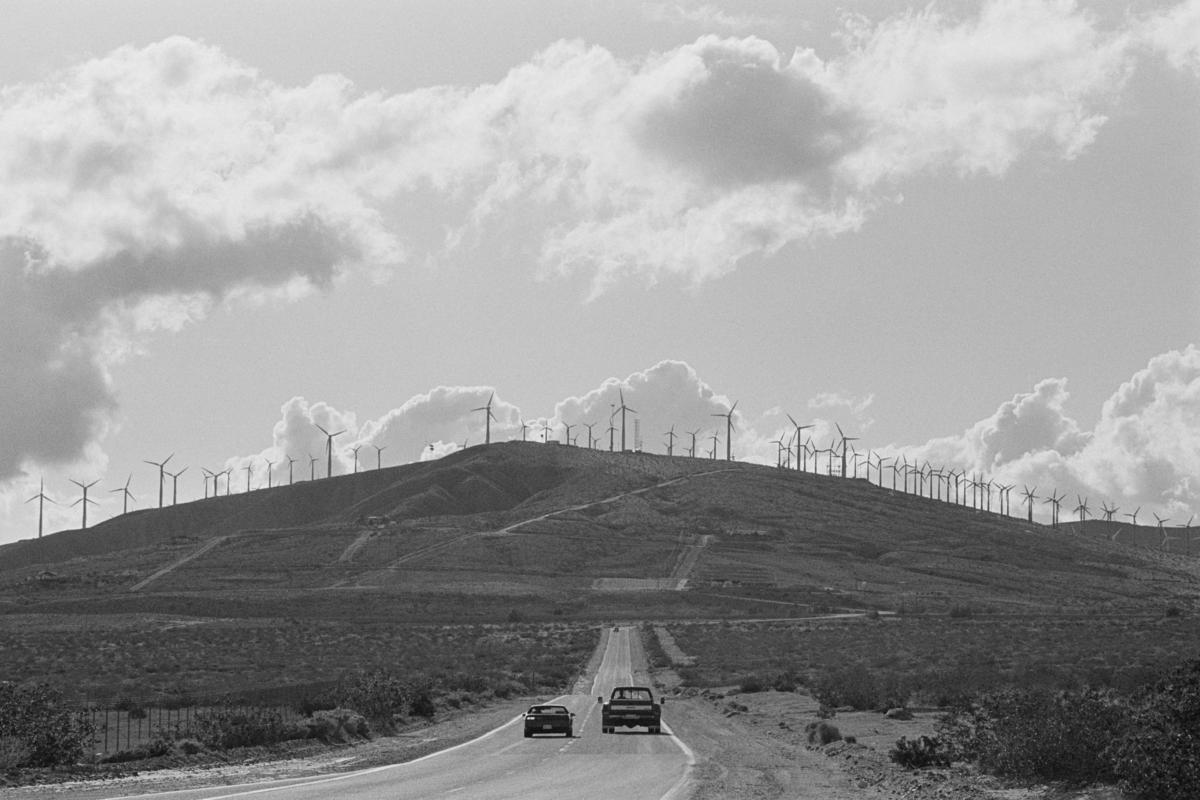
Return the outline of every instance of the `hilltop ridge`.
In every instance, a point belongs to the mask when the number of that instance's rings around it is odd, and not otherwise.
[[[919,610],[967,604],[999,613],[1051,609],[1137,612],[1170,603],[1190,605],[1200,598],[1200,562],[1190,556],[1113,541],[1114,523],[1063,524],[1058,529],[878,487],[862,480],[829,477],[744,463],[602,451],[537,443],[509,442],[466,449],[445,458],[135,512],[103,522],[86,531],[68,531],[0,547],[0,595],[26,604],[93,597],[111,604],[131,594],[231,597],[360,592],[399,596],[595,597],[644,593],[741,596],[797,608],[842,607]],[[1162,539],[1153,528],[1120,526],[1134,540]]]

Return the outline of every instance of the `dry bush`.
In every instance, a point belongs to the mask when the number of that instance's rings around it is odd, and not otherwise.
[[[842,736],[837,726],[825,720],[818,720],[807,724],[805,729],[808,743],[814,746],[823,746],[833,742],[842,740]]]

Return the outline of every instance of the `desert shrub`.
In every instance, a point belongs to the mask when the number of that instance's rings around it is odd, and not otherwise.
[[[127,697],[124,697],[117,700],[113,705],[113,709],[126,712],[129,719],[142,719],[146,718],[146,711],[137,701]]]
[[[799,684],[798,677],[794,671],[790,670],[785,670],[777,675],[774,680],[772,686],[773,689],[780,692],[795,692]]]
[[[8,772],[18,770],[28,759],[29,751],[22,739],[14,736],[0,736],[0,772]]]
[[[308,729],[308,736],[328,743],[349,741],[353,739],[369,738],[371,731],[368,721],[360,713],[344,708],[317,710],[305,723]]]
[[[201,743],[193,739],[182,739],[177,742],[176,745],[180,752],[186,755],[193,755],[199,753],[204,749]]]
[[[433,717],[437,711],[434,699],[433,686],[427,682],[421,682],[411,687],[410,691],[408,712],[412,715],[428,719]]]
[[[834,670],[823,673],[817,680],[812,695],[823,705],[834,707],[848,706],[860,710],[874,709],[878,704],[878,692],[875,678],[867,668],[860,664],[854,664],[839,670]]]
[[[1200,785],[1200,661],[1191,661],[1136,697],[1128,734],[1110,749],[1114,767],[1123,791],[1132,798],[1154,798],[1158,800],[1181,800],[1195,797],[1196,787]]]
[[[278,712],[268,709],[248,707],[244,708],[223,708],[196,712],[195,721],[196,738],[207,747],[218,749],[268,745],[291,739],[306,738],[309,734],[306,726],[285,723]]]
[[[922,735],[912,741],[902,735],[895,745],[889,752],[890,759],[906,768],[913,769],[918,769],[930,767],[949,767],[951,759],[945,747],[939,738]]]
[[[806,727],[806,735],[808,743],[815,746],[822,746],[843,739],[837,726],[825,720],[810,722]]]
[[[524,694],[526,687],[522,684],[514,680],[505,678],[497,680],[492,686],[491,689],[493,696],[499,699],[506,699]]]
[[[126,750],[122,750],[111,754],[102,759],[102,763],[121,763],[169,755],[173,750],[172,742],[164,736],[160,735],[153,739],[136,747]]]
[[[60,691],[47,684],[36,684],[21,686],[9,683],[0,683],[0,742],[6,742],[3,758],[11,764],[10,768],[51,766],[74,763],[80,759],[91,744],[94,730],[90,722],[65,702]]]
[[[743,693],[755,693],[763,691],[766,687],[762,678],[757,675],[746,675],[738,683],[738,690]]]
[[[998,775],[1022,779],[1057,780],[1076,785],[1113,780],[1112,762],[1105,753],[1108,744],[1122,735],[1128,724],[1128,708],[1111,692],[1092,690],[1057,693],[1042,689],[1007,688],[983,695],[967,708],[955,711],[943,721],[943,732],[952,755],[975,761],[984,770]]]
[[[396,716],[404,713],[408,710],[411,698],[411,686],[397,676],[385,670],[377,670],[358,674],[340,693],[338,705],[356,710],[369,720],[387,731],[391,730]]]

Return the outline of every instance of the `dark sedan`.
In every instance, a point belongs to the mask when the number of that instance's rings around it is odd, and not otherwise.
[[[535,734],[543,734],[560,733],[569,738],[573,736],[573,719],[575,715],[564,706],[558,705],[536,705],[529,708],[524,717],[524,735],[527,739]]]

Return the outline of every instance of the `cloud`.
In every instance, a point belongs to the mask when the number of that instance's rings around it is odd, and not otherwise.
[[[791,243],[854,231],[913,174],[942,171],[1000,176],[1022,157],[1074,158],[1091,145],[1141,52],[1152,49],[1179,66],[1195,66],[1196,0],[1107,29],[1069,0],[994,0],[959,18],[930,9],[873,22],[848,16],[840,34],[843,49],[824,58],[805,48],[786,55],[764,39],[709,36],[663,52],[628,59],[578,41],[556,42],[494,83],[471,87],[431,87],[396,95],[360,91],[343,77],[320,75],[304,86],[283,87],[212,46],[178,36],[141,48],[125,47],[34,82],[0,90],[0,360],[20,366],[25,385],[0,389],[0,440],[14,443],[0,458],[0,482],[32,464],[70,461],[104,436],[115,406],[110,367],[151,331],[199,322],[216,304],[273,294],[292,298],[334,284],[349,267],[365,266],[380,274],[403,262],[419,233],[390,210],[408,201],[446,216],[451,247],[519,216],[543,275],[583,273],[595,295],[625,280],[701,282],[728,273],[746,258],[777,252]],[[683,4],[678,9],[719,20],[703,6]]]
[[[1200,0],[1189,0],[1170,9],[1146,17],[1139,32],[1143,41],[1153,50],[1163,55],[1167,62],[1177,69],[1187,69],[1200,76]]]
[[[646,18],[652,21],[697,26],[707,31],[716,30],[726,30],[732,32],[743,32],[766,28],[775,24],[778,21],[766,15],[732,12],[708,3],[680,2],[644,2],[640,7]]]
[[[1001,482],[1041,487],[1044,493],[1054,489],[1069,496],[1093,497],[1127,507],[1140,506],[1185,520],[1200,504],[1200,385],[1200,349],[1191,344],[1186,349],[1158,354],[1105,402],[1095,427],[1086,431],[1064,410],[1068,397],[1065,378],[1041,380],[1031,392],[1018,395],[960,435],[935,439],[919,446],[880,448],[883,454],[904,455],[910,460],[980,473]]]
[[[218,301],[266,293],[295,294],[331,284],[344,264],[396,258],[395,240],[345,180],[320,168],[337,123],[327,112],[345,104],[345,85],[324,78],[296,91],[278,87],[215,49],[178,37],[141,49],[123,48],[33,84],[4,88],[0,96],[0,359],[22,378],[0,386],[0,481],[15,477],[27,463],[71,463],[103,436],[116,405],[110,379],[111,364],[130,353],[137,334],[201,319]]]

